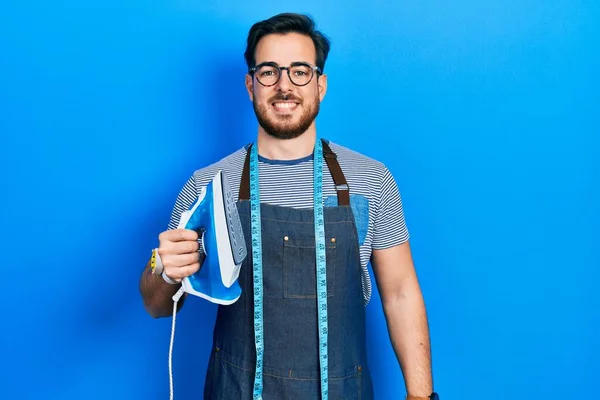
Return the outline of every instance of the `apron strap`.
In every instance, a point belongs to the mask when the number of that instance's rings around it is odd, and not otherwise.
[[[250,156],[251,152],[250,149],[252,145],[251,143],[248,147],[243,168],[239,191],[238,201],[245,200],[250,200]]]
[[[349,194],[349,186],[339,164],[336,154],[331,149],[324,139],[322,140],[323,146],[323,154],[329,170],[332,176],[336,188],[338,199],[338,205],[342,206],[346,206],[350,205]]]
[[[331,149],[325,140],[321,139],[323,144],[323,155],[335,185],[337,193],[339,206],[346,206],[350,205],[349,196],[349,186],[342,171],[338,161],[337,156]],[[250,146],[247,151],[242,174],[239,192],[238,200],[250,200]]]

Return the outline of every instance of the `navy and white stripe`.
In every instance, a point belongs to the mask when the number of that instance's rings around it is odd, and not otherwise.
[[[368,201],[368,228],[360,246],[360,254],[362,270],[362,284],[365,304],[369,302],[373,290],[367,266],[373,249],[384,249],[407,241],[409,236],[403,212],[401,198],[397,185],[391,173],[384,164],[330,141],[330,147],[337,155],[339,163],[349,185],[351,195],[364,196]],[[299,160],[287,161],[268,160],[259,156],[260,196],[261,202],[281,206],[299,208],[313,208],[313,160],[310,156]],[[202,187],[207,185],[218,170],[223,170],[235,198],[237,201],[243,165],[246,154],[245,146],[215,163],[194,172],[182,188],[175,202],[168,228],[173,230],[177,227],[181,213],[186,210],[195,202]],[[324,164],[323,185],[323,199],[337,195],[333,180]]]

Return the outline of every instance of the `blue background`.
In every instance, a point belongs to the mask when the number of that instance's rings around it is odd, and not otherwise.
[[[596,391],[600,372],[600,304],[596,290],[599,277],[600,123],[599,51],[600,3],[596,1],[377,1],[342,3],[309,0],[301,3],[267,2],[67,0],[63,1],[3,1],[0,7],[1,260],[2,332],[0,339],[0,399],[164,399],[168,397],[168,351],[171,319],[154,320],[145,313],[138,291],[138,277],[167,222],[178,190],[193,171],[233,151],[256,137],[256,123],[244,86],[246,34],[252,23],[283,11],[310,12],[333,43],[326,69],[330,85],[318,122],[319,134],[388,164],[401,189],[416,262],[430,317],[436,389],[447,399],[576,399]],[[199,299],[190,301],[178,318],[174,351],[175,399],[200,398],[215,307]],[[370,357],[377,399],[399,399],[404,393],[404,384],[390,344],[377,292],[368,308]]]

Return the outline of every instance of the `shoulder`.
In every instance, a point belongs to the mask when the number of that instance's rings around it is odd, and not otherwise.
[[[198,188],[205,185],[214,177],[218,170],[222,170],[229,178],[234,178],[238,175],[240,175],[247,151],[247,146],[243,146],[226,156],[211,164],[194,171],[192,177],[195,184]]]
[[[330,141],[329,140],[329,145],[333,152],[336,153],[338,161],[344,173],[349,175],[348,178],[356,177],[373,179],[375,181],[381,181],[382,177],[390,173],[387,167],[383,162],[340,144]]]

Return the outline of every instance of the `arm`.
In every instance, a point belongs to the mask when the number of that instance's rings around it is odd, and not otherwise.
[[[392,344],[404,376],[407,393],[412,396],[429,396],[433,390],[429,331],[425,306],[412,260],[409,242],[408,241],[390,248],[373,251],[372,263]]]
[[[163,232],[158,236],[160,244],[158,249],[166,276],[179,283],[185,277],[192,275],[199,270],[201,263],[204,259],[204,255],[199,253],[198,233],[194,231],[183,229],[176,229]],[[170,316],[173,312],[173,301],[172,297],[180,288],[182,284],[171,284],[167,282],[159,275],[150,274],[150,261],[144,269],[140,281],[140,292],[146,309],[151,316],[155,318]],[[183,305],[184,296],[178,302],[177,312]]]
[[[168,229],[158,235],[159,245],[159,252],[165,272],[169,278],[177,281],[196,272],[203,258],[203,254],[197,254],[198,248],[198,243],[194,243],[198,238],[197,232],[177,229],[183,209],[187,211],[196,199],[196,178],[192,175],[187,181],[179,193],[172,211]],[[150,262],[148,262],[140,277],[139,288],[145,308],[152,317],[157,318],[173,315],[173,302],[172,297],[180,288],[181,284],[173,285],[168,283],[159,275],[151,275],[150,270]],[[181,309],[187,293],[179,299],[177,311]]]
[[[153,317],[156,318],[171,316],[173,312],[173,302],[172,297],[180,288],[181,284],[174,285],[166,282],[160,275],[150,273],[150,262],[148,262],[141,275],[139,287],[140,291],[146,311]],[[178,301],[177,312],[182,308],[185,295]]]

